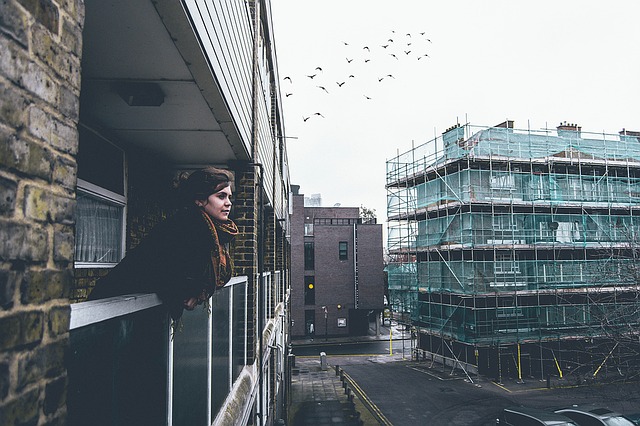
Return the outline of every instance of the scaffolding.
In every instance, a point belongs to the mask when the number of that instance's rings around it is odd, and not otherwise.
[[[514,129],[512,120],[491,128],[457,124],[435,139],[387,161],[388,221],[388,250],[392,260],[388,268],[389,292],[394,311],[407,311],[423,338],[422,347],[432,352],[448,346],[452,358],[463,358],[480,369],[483,362],[489,370],[502,370],[502,352],[518,354],[517,371],[521,371],[522,346],[534,341],[538,355],[529,347],[525,349],[525,358],[539,360],[540,369],[562,371],[558,355],[579,344],[634,333],[640,323],[639,278],[635,256],[640,243],[640,133],[623,130],[618,134],[593,134],[582,132],[578,125],[563,123],[556,128],[539,131]],[[564,354],[566,362],[581,358]]]

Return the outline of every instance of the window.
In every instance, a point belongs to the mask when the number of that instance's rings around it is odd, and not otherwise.
[[[342,260],[347,260],[348,258],[348,242],[346,242],[342,241],[344,242],[339,242],[339,259]]]
[[[96,133],[81,125],[79,125],[79,137],[77,199],[75,253],[75,267],[111,267],[122,259],[124,251],[125,207],[126,206],[124,160],[124,152]]]
[[[305,223],[304,226],[304,236],[313,236],[313,224],[309,223]]]
[[[503,174],[494,174],[496,175],[491,175],[490,180],[490,188],[500,190],[515,190],[516,188],[515,179],[515,175]]]
[[[315,280],[314,276],[305,276],[304,291],[304,301],[305,305],[315,305]]]
[[[305,242],[304,245],[304,266],[305,270],[313,270],[314,268],[314,243],[312,242]]]

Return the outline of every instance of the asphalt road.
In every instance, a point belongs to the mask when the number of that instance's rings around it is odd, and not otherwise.
[[[524,383],[506,380],[500,385],[485,378],[473,376],[468,377],[460,371],[452,373],[449,368],[444,370],[441,365],[411,361],[409,348],[403,361],[400,351],[394,350],[395,355],[388,356],[388,341],[381,355],[371,351],[384,346],[382,341],[358,345],[332,345],[321,348],[327,352],[328,363],[333,366],[340,365],[356,382],[369,398],[394,426],[415,425],[487,426],[493,425],[503,408],[518,405],[540,408],[550,408],[578,404],[596,403],[625,414],[640,413],[640,383],[634,383],[577,387],[570,383],[558,382],[562,388],[546,389],[546,383],[534,378],[525,378]],[[307,348],[317,355],[319,347]]]

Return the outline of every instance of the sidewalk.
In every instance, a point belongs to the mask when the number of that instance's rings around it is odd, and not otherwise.
[[[294,426],[313,425],[342,425],[346,426],[375,425],[381,424],[372,414],[360,398],[354,393],[345,389],[334,365],[327,365],[325,370],[322,369],[320,357],[304,357],[296,358],[295,366],[292,370],[291,389],[291,406],[289,412],[290,425]],[[329,337],[325,340],[324,336],[315,335],[315,339],[301,339],[292,341],[293,346],[320,345],[324,344],[374,341],[379,340],[388,341],[391,330],[393,340],[403,337],[399,327],[394,324],[391,329],[387,326],[381,326],[379,335],[370,329],[370,334],[366,336],[353,336]],[[410,332],[404,332],[405,339],[410,339]]]
[[[390,337],[390,331],[392,340],[399,340],[403,338],[408,341],[411,337],[409,331],[402,331],[402,327],[394,323],[391,327],[387,326],[380,326],[380,333],[376,335],[375,330],[369,328],[369,335],[359,336],[345,336],[333,337],[329,336],[325,339],[324,335],[316,334],[314,339],[308,338],[292,340],[292,345],[295,346],[320,345],[324,343],[356,343],[370,341],[375,341],[379,340],[388,341]]]

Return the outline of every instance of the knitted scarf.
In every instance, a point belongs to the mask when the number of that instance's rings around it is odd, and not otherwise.
[[[226,247],[227,243],[231,241],[238,233],[238,229],[236,225],[233,221],[221,222],[214,219],[204,211],[200,212],[211,234],[212,239],[211,260],[213,268],[215,284],[216,287],[222,287],[229,281],[232,276],[232,269],[233,267],[231,259]]]

